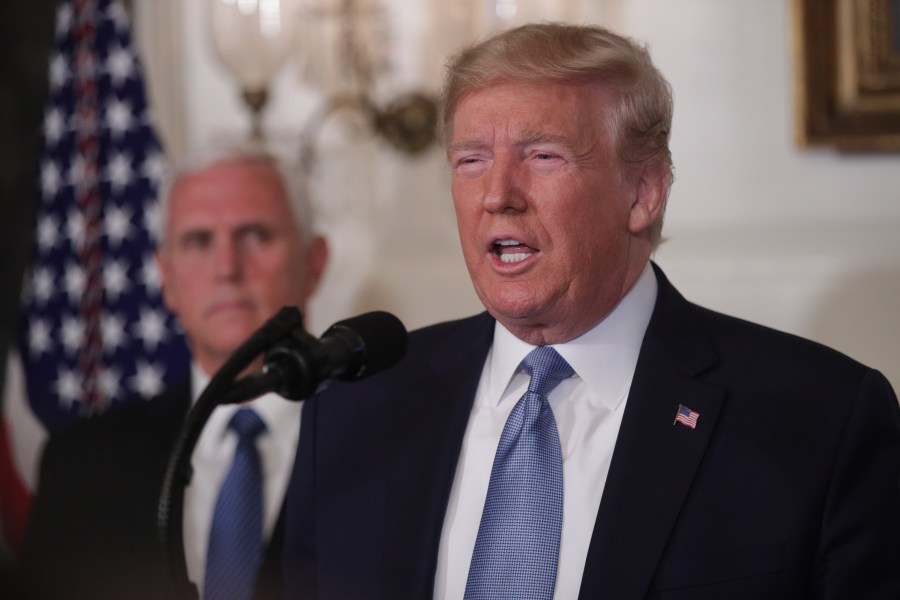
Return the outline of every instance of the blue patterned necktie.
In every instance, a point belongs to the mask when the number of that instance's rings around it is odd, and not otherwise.
[[[572,368],[553,348],[543,346],[535,349],[523,361],[523,366],[532,374],[528,389],[515,406],[504,427],[496,453],[465,591],[465,600],[552,599],[555,588],[562,518],[563,482],[561,447],[556,423],[547,396],[561,381],[573,374]]]
[[[252,597],[255,587],[257,574],[263,558],[263,527],[262,472],[260,459],[255,439],[266,430],[265,424],[252,409],[245,407],[237,410],[228,426],[238,434],[238,442],[231,467],[220,489],[214,511],[207,556],[204,591],[204,599],[209,600],[246,600]]]

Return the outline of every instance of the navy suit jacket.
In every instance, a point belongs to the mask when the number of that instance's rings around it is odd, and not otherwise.
[[[900,598],[900,408],[884,376],[834,351],[814,343],[688,304],[657,269],[659,296],[644,339],[596,521],[586,562],[579,598],[638,599]],[[399,366],[367,380],[333,385],[305,406],[304,429],[288,498],[284,571],[288,598],[354,599],[365,598],[431,598],[445,512],[474,395],[493,334],[494,319],[485,314],[411,333],[409,351]],[[673,422],[680,403],[700,414],[695,430]]]
[[[60,600],[158,600],[167,596],[164,577],[167,562],[159,547],[157,532],[157,509],[168,460],[190,404],[190,380],[186,377],[182,384],[151,400],[130,402],[51,436],[42,459],[39,486],[24,544],[21,571],[29,599]],[[255,598],[268,600],[281,597],[281,541],[284,529],[283,512],[274,531],[260,574]]]

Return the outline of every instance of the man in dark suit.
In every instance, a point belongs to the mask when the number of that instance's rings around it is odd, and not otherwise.
[[[51,437],[43,456],[39,484],[22,560],[25,575],[39,597],[107,599],[165,598],[165,559],[160,552],[156,528],[157,508],[166,466],[175,440],[191,404],[231,353],[283,305],[303,306],[320,279],[328,253],[323,239],[313,233],[309,203],[298,176],[266,152],[250,148],[227,148],[197,153],[172,172],[162,194],[162,234],[157,258],[165,301],[185,329],[192,352],[191,377],[152,401],[127,403]],[[251,410],[265,427],[255,440],[256,457],[262,473],[260,531],[262,563],[255,581],[255,598],[279,598],[281,589],[280,560],[283,525],[282,506],[299,434],[299,406],[269,393],[244,404],[216,407],[192,455],[193,478],[184,493],[184,543],[188,573],[207,598],[223,596],[205,592],[211,532],[217,528],[213,511],[236,452],[238,433],[228,426],[236,412]]]
[[[452,191],[464,258],[486,314],[413,332],[406,357],[396,368],[361,382],[334,384],[304,407],[304,430],[288,498],[285,556],[287,598],[549,598],[678,599],[899,598],[900,587],[900,413],[895,395],[883,375],[820,345],[703,309],[686,301],[649,259],[659,239],[672,172],[668,143],[672,111],[670,89],[641,46],[600,28],[545,24],[509,30],[464,50],[450,61],[443,99],[443,136],[452,172]]]

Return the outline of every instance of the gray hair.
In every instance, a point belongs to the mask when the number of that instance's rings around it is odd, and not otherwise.
[[[314,212],[312,208],[306,180],[299,166],[290,164],[260,146],[247,144],[205,148],[195,151],[167,168],[159,189],[159,216],[155,233],[158,244],[161,248],[165,242],[165,234],[172,191],[176,183],[182,178],[223,163],[257,164],[271,167],[284,187],[289,206],[297,231],[304,246],[309,244],[315,233]]]

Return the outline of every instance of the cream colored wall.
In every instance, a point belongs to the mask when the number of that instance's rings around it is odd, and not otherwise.
[[[676,109],[672,147],[678,173],[668,211],[665,243],[655,258],[684,294],[701,304],[821,341],[885,371],[896,387],[900,382],[900,155],[843,155],[827,150],[798,150],[793,142],[792,30],[788,0],[755,2],[743,0],[571,0],[557,3],[550,13],[533,12],[531,16],[600,22],[649,43],[656,62],[673,85]],[[368,137],[332,121],[324,128],[314,189],[334,258],[320,294],[311,307],[310,330],[318,332],[336,319],[375,308],[395,312],[410,328],[479,311],[458,248],[443,157],[437,149],[416,160],[402,157]],[[181,2],[184,58],[185,147],[242,134],[248,125],[233,85],[212,56],[202,1]],[[469,33],[447,11],[470,2],[393,0],[390,4],[397,38],[396,72],[385,86],[399,91],[416,85],[437,86],[441,56]],[[301,83],[290,65],[276,83],[265,124],[275,143],[289,150],[320,98]],[[468,22],[485,28],[488,13],[480,12]]]
[[[687,296],[702,304],[823,342],[884,371],[896,386],[900,386],[900,155],[843,155],[827,150],[798,150],[794,142],[792,32],[789,2],[724,0],[625,0],[625,30],[650,42],[657,63],[673,84],[676,110],[672,145],[678,176],[670,200],[666,234],[672,239],[658,252],[658,261]]]

